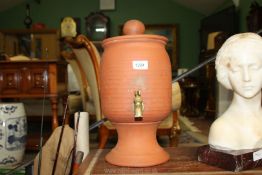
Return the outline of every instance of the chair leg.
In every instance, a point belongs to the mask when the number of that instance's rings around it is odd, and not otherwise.
[[[109,137],[109,129],[105,127],[107,126],[102,125],[99,127],[99,144],[98,148],[101,149],[103,149],[105,146]]]
[[[174,129],[171,129],[169,136],[169,146],[172,147],[176,147],[178,145],[180,132],[175,132],[177,131],[173,128]]]
[[[173,126],[173,128],[177,134],[178,131],[180,133],[181,130],[178,117],[179,115],[179,111],[175,111],[174,113],[173,111],[173,123],[174,121]]]

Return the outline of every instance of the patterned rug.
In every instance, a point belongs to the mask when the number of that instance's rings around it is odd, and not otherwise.
[[[182,136],[180,138],[181,140],[180,145],[183,146],[185,145],[183,144],[194,145],[196,144],[203,145],[208,143],[208,137],[202,133],[202,131],[198,128],[196,127],[192,121],[190,121],[190,118],[184,116],[180,116],[179,118],[179,122],[181,127],[182,132]]]

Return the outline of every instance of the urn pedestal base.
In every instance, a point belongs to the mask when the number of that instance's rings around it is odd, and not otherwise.
[[[117,144],[105,157],[106,161],[112,164],[120,166],[137,167],[143,167],[152,166],[156,165],[161,164],[169,160],[169,155],[158,143],[156,138],[156,134],[157,128],[160,122],[153,122],[149,123],[113,123],[117,130],[118,134],[118,140]]]

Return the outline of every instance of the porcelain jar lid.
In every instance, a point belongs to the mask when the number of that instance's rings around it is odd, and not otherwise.
[[[114,43],[129,41],[135,41],[137,42],[142,41],[162,42],[160,43],[166,44],[168,40],[166,37],[158,35],[148,34],[144,34],[145,30],[145,26],[141,21],[133,19],[134,20],[129,20],[126,22],[125,23],[123,29],[123,34],[125,35],[113,37],[103,40],[102,46],[104,47],[109,44]]]

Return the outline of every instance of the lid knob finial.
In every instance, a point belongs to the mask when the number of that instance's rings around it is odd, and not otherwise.
[[[126,35],[133,35],[144,34],[145,28],[144,24],[141,21],[137,20],[127,20],[129,21],[125,22],[123,29],[123,34]]]

